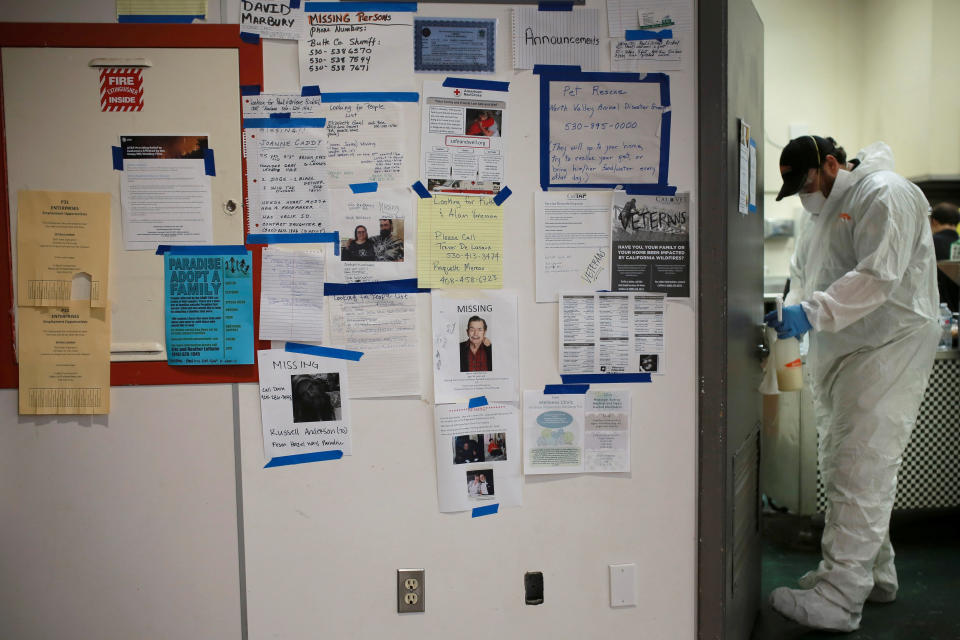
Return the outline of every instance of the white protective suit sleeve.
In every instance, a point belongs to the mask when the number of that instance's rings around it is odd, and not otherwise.
[[[805,217],[800,233],[797,238],[795,250],[791,257],[789,269],[790,275],[790,287],[784,301],[785,306],[799,304],[806,296],[806,289],[803,275],[804,271],[804,258],[807,252],[813,224],[809,217]]]
[[[914,225],[913,212],[894,205],[890,186],[881,182],[876,188],[867,190],[867,202],[856,203],[858,207],[864,207],[864,212],[855,224],[853,244],[857,266],[839,278],[824,291],[816,291],[801,303],[811,325],[818,331],[837,332],[862,318],[882,305],[899,284],[910,262],[913,252],[914,234],[908,231]]]

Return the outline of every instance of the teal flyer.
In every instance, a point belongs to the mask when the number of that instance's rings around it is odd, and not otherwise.
[[[165,307],[167,360],[170,365],[217,365],[252,364],[254,360],[252,261],[250,252],[243,246],[174,246],[165,249],[164,261],[166,300]]]

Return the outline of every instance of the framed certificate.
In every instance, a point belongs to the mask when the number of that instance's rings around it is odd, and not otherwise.
[[[478,73],[495,71],[495,40],[497,20],[487,19],[416,18],[414,22],[414,70],[420,72],[463,72]]]

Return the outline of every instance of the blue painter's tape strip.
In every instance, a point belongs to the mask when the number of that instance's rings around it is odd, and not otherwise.
[[[248,234],[246,241],[249,244],[263,245],[268,244],[322,243],[333,242],[338,248],[340,241],[339,231],[330,233],[312,233],[290,234]]]
[[[505,186],[494,196],[493,201],[498,207],[512,194],[512,190],[507,186]]]
[[[301,1],[299,0],[290,0],[289,3],[289,7],[292,9],[299,9],[301,5]]]
[[[399,294],[404,293],[430,293],[430,288],[419,288],[417,278],[374,282],[350,283],[324,283],[324,296],[341,295]]]
[[[538,11],[573,11],[573,2],[547,2],[540,2],[538,5]]]
[[[365,183],[358,183],[350,184],[349,187],[354,194],[365,193],[370,193],[378,191],[378,182],[367,182]]]
[[[244,120],[244,128],[248,129],[253,128],[324,128],[326,123],[326,118],[321,117],[315,118],[269,118],[252,118]]]
[[[661,186],[658,184],[654,184],[644,185],[641,184],[637,185],[626,185],[624,189],[625,192],[630,195],[655,195],[672,196],[676,194],[677,188],[676,186]]]
[[[291,113],[283,112],[270,113],[269,116],[270,118],[285,119],[291,119]]]
[[[644,30],[625,30],[625,39],[629,41],[632,40],[653,40],[672,39],[673,37],[672,29],[666,29],[658,31],[648,30]]]
[[[239,35],[241,40],[250,44],[257,44],[260,42],[260,38],[259,34],[241,31]]]
[[[481,90],[500,91],[505,92],[509,90],[509,82],[481,80],[447,77],[442,84],[442,87],[476,89]]]
[[[115,146],[111,146],[112,156],[113,170],[123,171],[123,151],[121,147]]]
[[[562,65],[542,64],[538,64],[533,66],[532,73],[535,75],[554,73],[580,73],[582,68],[578,65]]]
[[[241,245],[158,245],[157,254],[168,253],[172,255],[245,255],[249,252],[246,247]]]
[[[498,511],[499,503],[494,504],[481,507],[475,507],[472,511],[472,518],[483,516],[496,514]]]
[[[658,76],[656,80],[660,83],[661,95],[660,97],[661,103],[665,108],[671,106],[670,91],[670,78],[667,74],[659,73],[657,74],[647,74],[650,76]]]
[[[321,94],[321,103],[348,102],[396,102],[415,103],[419,101],[419,93],[415,92],[332,92]]]
[[[246,96],[255,96],[260,95],[261,91],[260,85],[241,85],[240,88],[241,95]]]
[[[660,186],[666,188],[669,182],[668,176],[670,163],[669,161],[671,132],[672,112],[668,111],[661,114],[661,133],[660,164],[659,168],[658,179]]]
[[[489,404],[485,396],[480,396],[469,399],[468,408],[476,408],[489,405]]]
[[[544,387],[543,395],[562,394],[572,394],[576,395],[585,394],[589,389],[590,384],[562,384],[558,385],[554,384],[549,384]]]
[[[205,16],[201,14],[196,15],[119,15],[117,19],[118,23],[125,24],[189,24],[196,20],[204,20]]]
[[[303,86],[301,89],[301,97],[316,96],[320,96],[321,94],[319,86],[315,85],[311,85],[307,86]]]
[[[413,2],[351,2],[305,2],[305,11],[310,12],[330,12],[363,11],[368,12],[372,11],[391,12],[417,12],[417,3]]]
[[[432,197],[427,188],[423,185],[421,181],[417,181],[411,186],[415,192],[421,199],[428,198]]]
[[[550,161],[549,150],[550,146],[549,137],[549,88],[550,76],[545,74],[540,74],[540,116],[539,120],[540,132],[540,184],[542,190],[547,191],[550,185]]]
[[[214,153],[213,149],[207,148],[204,152],[204,164],[205,174],[211,176],[216,176]]]
[[[342,459],[343,455],[342,449],[327,451],[292,455],[272,458],[263,468],[269,468],[299,464],[322,461]]]
[[[561,375],[563,384],[591,384],[596,383],[600,384],[607,383],[638,383],[651,382],[651,374],[647,373],[633,373],[629,374],[583,374]]]
[[[359,361],[364,354],[360,351],[351,350],[289,342],[285,343],[286,352],[303,354],[354,361]]]

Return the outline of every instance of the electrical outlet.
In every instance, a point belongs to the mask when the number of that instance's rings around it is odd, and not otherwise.
[[[397,574],[397,613],[425,612],[424,591],[425,569],[398,569]]]

